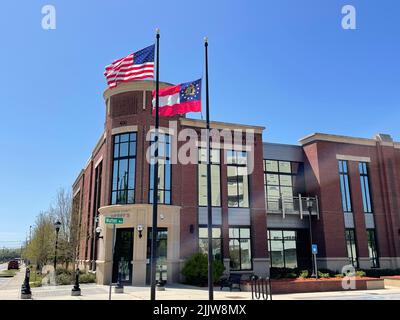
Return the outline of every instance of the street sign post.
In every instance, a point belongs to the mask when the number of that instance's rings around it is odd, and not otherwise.
[[[314,258],[314,262],[316,277],[316,279],[318,279],[318,275],[317,260],[318,248],[317,244],[312,244],[312,253]]]
[[[105,219],[105,223],[108,224],[123,224],[124,218],[120,217],[106,217]]]
[[[313,244],[312,247],[312,254],[316,255],[317,253],[318,255],[318,248],[316,244]]]
[[[109,300],[111,300],[112,282],[113,265],[114,259],[115,244],[116,232],[116,224],[123,224],[123,220],[125,220],[121,217],[106,217],[105,219],[105,223],[108,224],[112,224],[113,226],[112,245],[112,249],[111,274],[110,278],[109,295]]]

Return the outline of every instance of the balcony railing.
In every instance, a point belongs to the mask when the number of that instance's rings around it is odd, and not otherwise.
[[[296,197],[267,197],[267,214],[282,214],[283,219],[288,215],[299,215],[302,220],[304,215],[309,215],[309,211],[307,205],[307,198],[309,198],[312,202],[311,215],[315,215],[319,220],[319,206],[318,197],[316,196],[313,197],[305,197],[300,194]]]

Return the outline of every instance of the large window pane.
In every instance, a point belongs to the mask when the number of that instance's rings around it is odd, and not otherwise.
[[[213,255],[214,259],[221,260],[222,260],[222,235],[221,228],[219,227],[213,227],[212,230],[212,243]],[[200,227],[199,230],[199,251],[205,254],[208,254],[208,228],[206,227]]]
[[[291,166],[290,162],[284,161],[279,161],[279,172],[284,173],[291,173]]]
[[[231,158],[230,163],[227,168],[228,186],[228,207],[249,207],[249,197],[248,178],[248,174],[246,165],[247,163],[247,153],[240,151],[228,151],[228,160],[230,156]]]
[[[118,204],[135,203],[135,175],[136,163],[135,159],[136,151],[136,133],[115,135],[113,140],[114,142],[113,177],[112,180],[111,204]]]
[[[164,204],[171,204],[171,175],[170,152],[170,136],[166,134],[159,133],[158,146],[158,185],[157,202]],[[149,203],[153,203],[154,177],[155,160],[154,156],[155,152],[155,135],[153,132],[151,135],[150,150],[151,154],[149,182],[150,187],[149,194]]]
[[[352,212],[351,199],[349,181],[349,179],[347,169],[347,161],[341,160],[338,161],[339,169],[339,177],[340,185],[342,200],[342,207],[344,212]]]
[[[297,232],[292,230],[268,230],[268,246],[270,254],[271,260],[271,266],[273,267],[298,268],[297,257]]]
[[[229,251],[231,264],[230,265],[231,270],[248,270],[252,268],[251,242],[250,232],[250,228],[244,227],[233,227],[229,229]]]
[[[265,171],[272,172],[278,172],[278,161],[269,160],[265,160]]]
[[[217,207],[221,206],[221,200],[220,171],[219,158],[220,150],[212,149],[211,152],[211,196],[212,205]],[[207,206],[207,176],[206,153],[206,149],[200,147],[199,152],[198,177],[198,201],[200,206]]]

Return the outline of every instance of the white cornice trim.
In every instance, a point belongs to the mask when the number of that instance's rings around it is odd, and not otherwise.
[[[114,128],[111,131],[112,135],[114,135],[129,132],[137,132],[138,130],[138,126],[136,125],[132,125],[130,126],[125,126]]]
[[[103,96],[104,99],[106,100],[112,96],[121,93],[135,91],[151,91],[155,89],[155,81],[149,80],[136,80],[138,81],[133,81],[125,83],[119,83],[118,86],[112,89],[108,88],[104,91]],[[160,82],[160,88],[164,88],[166,87],[173,86],[173,84],[165,82]]]
[[[347,155],[343,155],[337,154],[336,157],[337,160],[345,160],[349,161],[364,162],[371,162],[371,161],[370,157],[355,156]]]
[[[377,141],[373,139],[362,138],[358,138],[346,136],[335,135],[319,133],[314,133],[304,137],[299,140],[300,144],[303,145],[316,141],[324,141],[341,143],[345,143],[361,145],[372,146],[376,146]]]
[[[212,121],[210,123],[210,128],[221,129],[235,130],[239,129],[246,130],[253,130],[258,134],[262,134],[266,127],[238,124],[222,122]],[[193,119],[183,118],[179,118],[180,122],[182,126],[188,126],[193,127],[206,128],[206,122],[203,120]]]

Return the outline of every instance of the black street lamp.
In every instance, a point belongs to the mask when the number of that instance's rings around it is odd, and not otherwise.
[[[313,243],[312,234],[312,224],[311,217],[312,215],[313,201],[311,198],[307,197],[306,201],[307,207],[309,214],[309,228],[310,246],[311,256],[312,272],[311,277],[317,277],[314,266],[314,256],[312,250]]]
[[[54,225],[56,232],[55,250],[54,261],[54,269],[55,275],[56,277],[56,272],[57,256],[58,239],[59,231],[61,226],[61,222],[57,220],[54,224]]]

